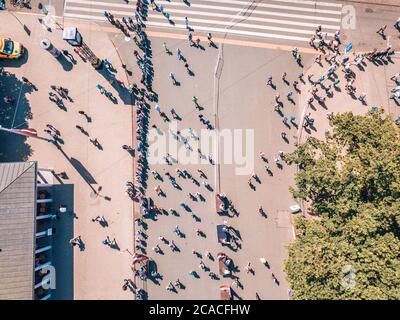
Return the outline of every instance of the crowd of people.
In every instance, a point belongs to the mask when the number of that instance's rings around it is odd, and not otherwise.
[[[369,52],[350,55],[341,52],[342,44],[341,35],[339,30],[331,37],[318,26],[309,41],[309,45],[316,50],[314,62],[323,68],[325,62],[329,65],[322,74],[316,77],[311,72],[307,76],[307,84],[303,71],[299,72],[296,80],[290,84],[285,71],[282,75],[281,79],[286,85],[294,87],[285,94],[289,103],[296,105],[295,93],[300,94],[302,85],[309,85],[309,96],[306,100],[307,107],[312,107],[315,101],[320,105],[326,108],[327,101],[334,96],[334,91],[338,91],[340,84],[338,72],[342,70],[346,83],[344,87],[347,94],[367,106],[367,96],[365,92],[358,93],[355,85],[356,73],[351,67],[356,66],[360,71],[364,69],[367,60],[375,64],[378,60],[389,59],[395,53],[391,46],[381,50],[375,49]],[[122,22],[114,18],[111,13],[104,12],[107,19],[125,34],[129,31],[135,32],[134,40],[139,49],[143,50],[143,57],[136,49],[133,54],[142,73],[141,82],[147,89],[139,89],[136,84],[131,85],[130,92],[135,97],[136,115],[136,133],[137,147],[123,146],[124,149],[137,156],[137,163],[135,169],[135,183],[126,182],[126,192],[133,200],[138,202],[144,216],[153,211],[161,212],[165,209],[150,205],[146,193],[149,165],[146,158],[147,148],[147,136],[149,128],[150,102],[157,102],[157,96],[152,89],[153,69],[152,69],[150,44],[145,31],[148,6],[146,2],[138,1],[135,14],[135,22],[130,18],[122,18]],[[298,123],[295,115],[287,115],[283,114],[284,104],[279,94],[275,94],[274,110],[282,117],[283,124],[288,128],[301,126],[306,130],[314,128],[315,120],[308,111]],[[160,244],[168,244],[172,252],[180,250],[173,240],[167,240],[164,236],[159,235],[160,243],[153,246],[152,250],[157,254],[165,254]],[[179,131],[174,132],[170,130],[170,135],[175,139],[182,142],[188,150],[193,151],[189,143],[190,139],[198,138],[191,127],[191,135],[187,137],[183,136]],[[238,213],[226,195],[216,194],[221,201],[220,208],[221,212],[232,210],[234,215]],[[190,26],[189,19],[185,16],[185,25],[188,32],[188,39],[191,46],[200,47],[200,38],[193,40],[194,29]],[[203,254],[193,250],[193,254],[200,259],[199,268],[207,272],[211,280],[219,277],[207,267],[203,260]],[[136,234],[135,249],[144,252],[143,241],[147,240],[143,229],[139,229]],[[175,168],[178,178],[191,179],[194,184],[201,186],[195,177],[185,169]],[[276,166],[282,170],[285,159],[285,152],[280,150],[273,160]],[[292,56],[300,68],[303,68],[303,59],[298,48],[294,47],[291,51]],[[176,52],[178,60],[183,62],[188,71],[189,75],[194,75],[189,68],[188,62],[181,49],[177,47]],[[161,13],[172,23],[169,13],[165,11],[163,6],[150,1],[152,9]],[[165,290],[176,291],[183,286],[182,282],[178,279],[168,283]],[[171,121],[168,116],[157,103],[154,108],[164,122]],[[174,188],[181,188],[176,178],[168,172],[163,173]],[[261,150],[260,158],[264,163],[264,167],[268,174],[273,174],[266,156]],[[255,189],[255,182],[261,183],[257,174],[253,172],[247,183],[251,188]],[[199,113],[199,121],[210,130],[214,129],[212,123]],[[199,191],[194,194],[188,193],[188,198],[194,201],[203,201],[204,197]],[[200,183],[207,189],[212,190],[204,173],[199,171],[199,178],[205,180]],[[173,86],[179,86],[180,82],[173,71],[168,74]],[[277,86],[271,74],[267,78],[267,83],[273,90],[277,90]],[[158,196],[163,197],[167,196],[160,185],[155,185],[154,190]],[[177,162],[170,154],[166,154],[164,158],[167,165],[172,165]],[[163,175],[153,169],[151,172],[155,180],[163,181]],[[198,102],[198,98],[194,95],[192,101],[196,109],[200,111],[204,109]],[[178,225],[172,230],[179,238],[185,235]],[[211,33],[207,33],[208,46],[218,48],[213,41]],[[183,120],[172,107],[170,112],[174,120]],[[181,202],[179,207],[191,213],[191,208],[185,202]],[[211,165],[215,163],[210,155],[206,156],[198,149],[199,157],[207,157]],[[389,98],[397,100],[399,89],[394,89]],[[206,233],[198,228],[193,231],[200,237],[206,237]],[[146,223],[141,217],[136,219],[136,224],[139,228]],[[245,268],[247,273],[255,272],[249,261]],[[174,55],[164,41],[163,46],[166,54]],[[381,36],[385,36],[386,26],[382,26],[377,32]],[[261,204],[258,210],[261,216],[268,217]],[[282,130],[280,137],[288,143],[287,133]],[[278,278],[271,272],[272,282],[279,285]],[[396,74],[391,79],[398,84],[400,75]],[[240,285],[240,279],[236,276],[232,285]],[[197,271],[191,270],[187,273],[197,278]],[[207,251],[204,256],[212,260],[212,255]],[[177,213],[175,209],[171,208],[167,211],[171,214]],[[326,113],[330,120],[333,116],[333,111]],[[265,258],[260,258],[264,265],[269,265]],[[400,19],[396,22],[395,27],[399,29]],[[159,129],[154,123],[151,128]],[[260,296],[256,292],[256,298],[260,300]],[[193,213],[193,218],[198,219]],[[289,289],[289,295],[293,294]]]

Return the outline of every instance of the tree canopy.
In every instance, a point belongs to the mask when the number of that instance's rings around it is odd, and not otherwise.
[[[287,278],[293,292],[293,299],[400,299],[400,130],[389,117],[385,117],[381,111],[370,112],[364,116],[347,113],[336,115],[331,121],[332,129],[323,141],[310,137],[305,143],[299,144],[294,152],[286,156],[286,162],[300,166],[296,178],[296,186],[290,189],[294,197],[302,199],[310,206],[310,210],[316,218],[297,217],[295,221],[296,239],[289,247],[288,257],[285,263]]]

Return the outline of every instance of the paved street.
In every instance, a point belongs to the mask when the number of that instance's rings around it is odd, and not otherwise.
[[[279,150],[288,151],[292,149],[296,133],[295,127],[287,131],[290,143],[277,138],[286,128],[274,110],[272,102],[275,92],[268,90],[259,90],[258,84],[264,82],[266,73],[279,74],[279,65],[290,62],[291,66],[288,78],[294,79],[301,70],[290,58],[290,53],[283,54],[277,51],[226,46],[224,50],[224,65],[221,77],[218,115],[219,129],[251,129],[254,133],[254,149],[247,156],[255,165],[254,171],[259,175],[262,183],[256,185],[256,191],[251,190],[247,184],[250,174],[239,176],[235,174],[236,164],[225,164],[221,154],[221,167],[209,165],[157,165],[150,168],[161,173],[168,172],[176,178],[183,191],[174,188],[166,182],[159,184],[166,193],[166,198],[159,198],[151,187],[149,194],[161,208],[177,208],[181,217],[160,216],[156,222],[149,221],[147,249],[159,244],[166,253],[162,256],[146,250],[159,264],[159,268],[165,279],[160,287],[148,285],[150,296],[170,299],[219,298],[218,284],[232,284],[230,279],[210,280],[198,267],[200,260],[192,254],[192,249],[204,253],[209,250],[215,257],[220,250],[229,255],[240,268],[240,278],[245,290],[238,289],[237,294],[244,299],[254,299],[256,291],[264,299],[287,299],[287,288],[283,272],[284,247],[293,238],[288,207],[293,204],[287,187],[293,183],[294,168],[277,169],[272,163]],[[192,128],[199,133],[202,127],[190,98],[195,94],[204,110],[200,113],[211,120],[214,114],[213,105],[214,94],[213,79],[218,50],[209,48],[204,52],[179,41],[167,42],[173,52],[179,46],[196,75],[191,78],[175,56],[168,57],[162,50],[162,39],[151,39],[155,57],[153,61],[156,70],[155,87],[159,95],[159,104],[167,114],[172,106],[181,117],[178,128],[184,136],[189,136],[187,129]],[[242,248],[235,253],[217,243],[216,226],[226,221],[240,232]],[[227,194],[241,214],[238,218],[220,217],[215,212],[215,195],[218,191]],[[198,187],[187,179],[177,178],[175,172],[176,168],[188,170],[200,182],[196,169],[202,168],[215,191],[210,193],[203,186]],[[176,294],[165,291],[164,286],[170,281],[174,282],[178,277],[188,288]],[[264,151],[270,162],[274,174],[271,178],[265,171],[263,163],[258,156],[259,151]],[[176,243],[182,252],[172,254],[169,248],[157,239],[160,235]],[[163,124],[158,114],[152,110],[151,120],[169,136],[168,124]],[[197,216],[202,220],[196,223],[191,216],[179,208],[179,202],[186,202]],[[181,83],[181,87],[173,87],[167,76],[169,71],[173,71]],[[207,200],[194,202],[187,197],[189,192],[193,194],[200,192]],[[254,265],[256,276],[246,275],[244,268],[249,261]],[[213,272],[218,273],[218,262],[204,258],[205,262]],[[177,224],[187,236],[183,239],[178,238],[172,231]],[[297,115],[299,107],[286,105],[285,113]],[[270,262],[271,270],[266,269],[258,260],[263,256]],[[187,274],[191,270],[198,270],[202,280],[195,279]],[[270,279],[272,271],[280,280],[281,284],[278,288]],[[205,239],[199,238],[194,231],[198,228],[208,234]],[[239,56],[248,56],[248,61],[238,66],[236,62]],[[263,206],[269,218],[263,218],[258,211],[259,204]],[[285,95],[286,85],[278,85],[280,94]],[[150,177],[150,187],[160,183]],[[229,146],[221,143],[221,153]],[[236,147],[242,145],[236,141]]]

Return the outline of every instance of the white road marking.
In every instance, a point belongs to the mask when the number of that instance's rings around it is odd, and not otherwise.
[[[148,19],[145,25],[161,28],[185,30],[186,26],[183,22],[186,15],[189,19],[189,26],[196,31],[201,31],[221,33],[225,33],[227,27],[235,26],[229,30],[229,34],[253,37],[269,38],[294,41],[308,42],[310,36],[314,34],[314,30],[319,24],[326,31],[340,30],[340,18],[342,5],[333,3],[301,0],[269,0],[276,2],[275,4],[267,3],[253,3],[255,10],[249,10],[250,15],[245,17],[246,5],[251,6],[251,2],[236,0],[198,0],[189,7],[182,2],[169,2],[162,0],[155,2],[164,6],[164,10],[170,14],[170,19],[176,24],[170,24],[166,18],[161,13],[149,10]],[[75,0],[66,0],[64,14],[65,18],[70,18],[101,21],[107,21],[103,14],[106,9],[117,17],[128,17],[133,15],[136,0],[125,3],[116,3],[101,1]],[[332,10],[321,10],[320,6],[326,7]],[[305,14],[295,14],[296,10]],[[223,7],[217,4],[226,4]],[[329,37],[334,34],[328,33]]]

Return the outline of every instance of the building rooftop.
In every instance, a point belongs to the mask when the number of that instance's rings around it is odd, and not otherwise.
[[[9,300],[13,299],[22,300],[33,300],[34,267],[35,243],[35,209],[37,162],[16,162],[14,163],[0,163],[0,277],[0,300]]]

